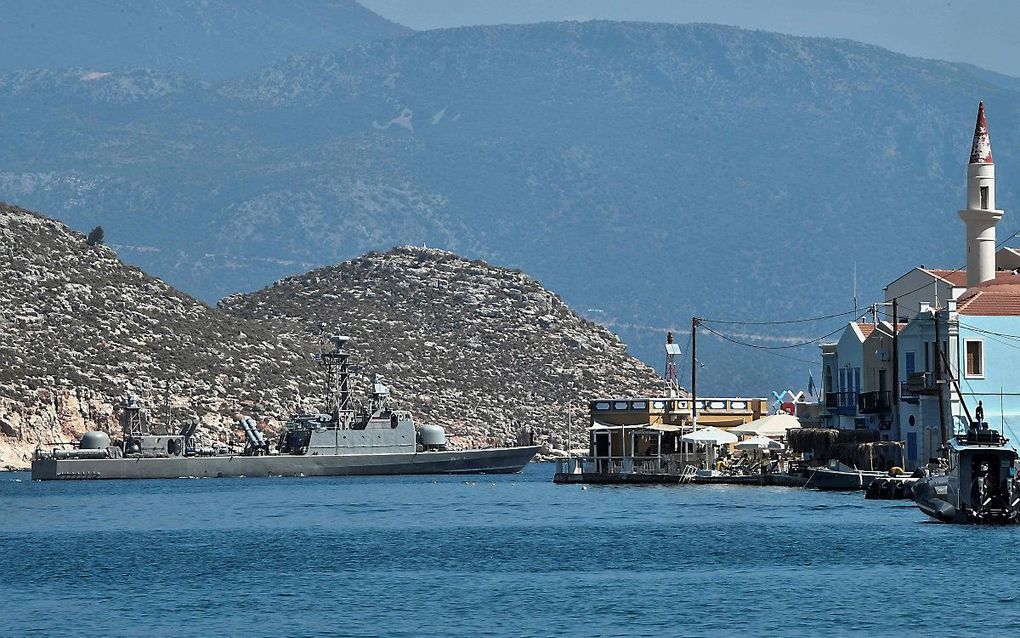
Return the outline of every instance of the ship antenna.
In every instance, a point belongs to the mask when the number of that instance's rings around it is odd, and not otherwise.
[[[349,336],[332,335],[327,338],[324,323],[319,324],[319,351],[316,358],[325,373],[325,412],[331,416],[338,429],[347,429],[354,417],[350,387],[351,368],[350,363],[350,353],[344,348],[350,340]],[[332,345],[332,349],[327,351],[327,341]]]
[[[165,386],[164,405],[164,417],[165,421],[164,430],[165,434],[172,434],[172,408],[171,393],[172,389],[170,380],[168,379]]]

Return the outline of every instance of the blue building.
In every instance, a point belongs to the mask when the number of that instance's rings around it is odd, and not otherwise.
[[[888,319],[891,303],[897,302],[897,325],[876,318],[869,324],[856,321],[847,326],[838,343],[822,344],[824,397],[823,423],[832,427],[878,429],[881,439],[903,440],[907,466],[917,467],[940,455],[945,441],[977,419],[979,404],[982,420],[1004,432],[1016,446],[1020,441],[1020,311],[1020,251],[1010,248],[996,249],[995,226],[1004,213],[995,207],[995,173],[983,104],[979,108],[968,168],[967,207],[958,213],[966,228],[967,268],[954,270],[915,268],[886,286],[884,312]]]

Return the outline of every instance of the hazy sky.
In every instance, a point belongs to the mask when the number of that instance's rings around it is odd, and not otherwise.
[[[683,23],[710,22],[792,34],[846,38],[877,45],[910,55],[971,63],[998,72],[1020,77],[1020,0],[597,0],[359,0],[366,6],[387,18],[415,29],[428,29],[469,25],[600,19]]]

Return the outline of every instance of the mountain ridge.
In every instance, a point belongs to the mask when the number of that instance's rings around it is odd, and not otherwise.
[[[6,3],[4,20],[0,22],[0,39],[6,46],[0,60],[0,68],[7,70],[47,68],[78,68],[97,73],[136,68],[149,68],[188,73],[206,79],[224,78],[247,72],[271,61],[301,51],[336,48],[384,37],[397,37],[412,31],[377,15],[353,0],[293,0],[284,4],[265,0],[136,0],[121,2],[114,0],[94,0],[86,4],[53,0],[10,0]],[[116,46],[97,46],[96,42],[117,42]]]

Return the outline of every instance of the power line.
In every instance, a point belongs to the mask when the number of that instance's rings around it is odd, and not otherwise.
[[[677,384],[678,386],[682,386],[683,376],[687,370],[686,364],[688,355],[690,351],[690,346],[692,337],[692,333],[688,331],[687,341],[681,355],[681,360],[680,369],[678,373]]]
[[[804,323],[829,319],[850,315],[856,313],[855,309],[842,312],[823,316],[798,319],[766,321],[749,321],[733,320],[711,319],[699,318],[699,322],[703,323],[707,322],[721,324],[756,325],[780,325]]]
[[[958,325],[978,333],[1011,339],[1020,340],[1020,335],[1014,335],[987,330],[957,321]]]
[[[801,347],[813,344],[824,339],[832,336],[844,330],[846,326],[841,326],[835,330],[819,337],[798,343],[779,346],[768,346],[741,341],[730,336],[719,332],[708,326],[703,326],[705,330],[723,339],[739,345],[762,350],[780,350]]]

